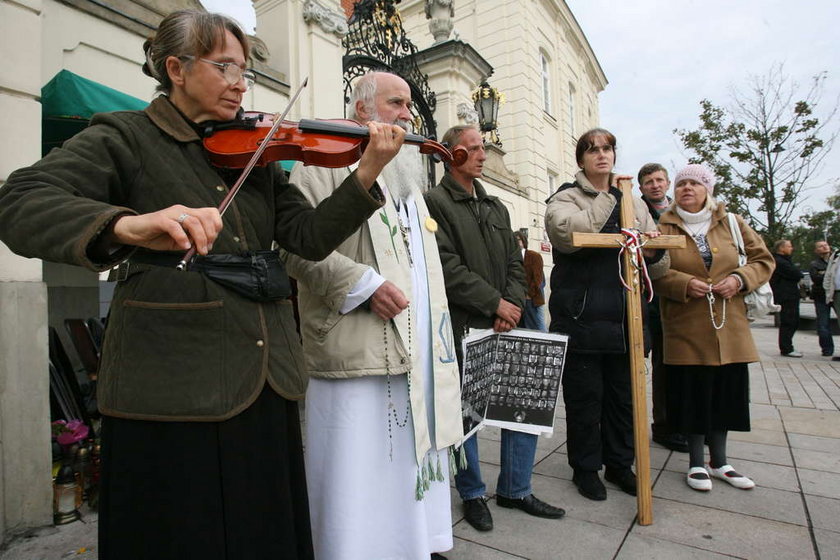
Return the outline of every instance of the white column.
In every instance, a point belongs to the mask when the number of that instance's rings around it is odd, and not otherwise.
[[[4,541],[12,533],[31,527],[51,524],[52,508],[47,320],[47,291],[42,279],[41,260],[20,258],[12,253],[0,242],[0,481],[0,533]],[[4,117],[4,128],[8,133],[0,136],[0,186],[14,169],[34,162],[39,158],[41,147],[41,107],[39,102],[41,82],[41,0],[18,0],[0,3],[0,35],[3,39],[0,49],[0,112]]]
[[[341,41],[347,30],[346,20],[337,0],[256,0],[254,3],[257,15],[257,36],[265,42],[270,52],[269,64],[286,75],[294,92],[304,78],[308,76],[308,86],[291,112],[294,119],[305,118],[338,118],[343,116],[342,48]]]

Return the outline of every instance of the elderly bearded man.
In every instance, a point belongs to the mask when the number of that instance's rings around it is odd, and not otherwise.
[[[418,149],[406,145],[377,180],[387,199],[385,206],[323,262],[309,262],[293,255],[285,256],[289,274],[298,279],[302,339],[310,380],[306,398],[306,462],[314,547],[318,560],[399,558],[425,560],[453,547],[448,477],[450,462],[448,448],[462,440],[459,378],[442,272],[434,233],[436,226],[423,201],[422,190],[428,180]],[[396,75],[378,72],[366,74],[356,82],[350,101],[349,116],[361,122],[380,121],[407,127],[410,119],[411,96],[408,84]],[[296,166],[290,176],[314,205],[329,196],[353,170]]]

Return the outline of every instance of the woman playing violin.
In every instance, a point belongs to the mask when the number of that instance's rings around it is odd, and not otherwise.
[[[230,260],[240,264],[267,252],[276,244],[307,259],[323,259],[381,205],[376,176],[401,147],[404,131],[395,126],[370,123],[370,142],[355,171],[331,197],[314,209],[274,165],[255,168],[223,218],[216,209],[237,175],[210,165],[200,139],[201,123],[234,120],[244,94],[254,81],[247,67],[248,40],[236,23],[221,15],[182,10],[164,18],[155,36],[146,42],[144,72],[157,80],[160,94],[144,111],[96,115],[87,129],[32,166],[12,173],[0,194],[0,239],[19,255],[83,266],[98,272],[121,264],[101,358],[98,397],[103,419],[99,557],[104,560],[147,559],[312,558],[312,550],[297,404],[305,389],[301,353],[285,285],[285,272],[269,257],[264,263],[270,281],[281,289],[253,292],[214,279]],[[191,245],[200,253],[195,267],[180,273],[174,266]]]

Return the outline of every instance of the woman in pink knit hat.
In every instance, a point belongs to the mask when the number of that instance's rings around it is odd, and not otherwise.
[[[686,481],[690,488],[701,491],[712,490],[712,478],[718,478],[737,488],[749,489],[754,487],[754,482],[736,471],[728,462],[726,450],[727,431],[750,431],[748,363],[759,360],[750,331],[744,300],[745,295],[768,281],[774,268],[774,261],[760,236],[748,226],[740,216],[733,216],[743,238],[747,262],[741,266],[726,207],[714,199],[715,175],[702,164],[690,164],[675,175],[674,203],[660,218],[659,226],[662,234],[683,235],[688,239],[684,250],[671,250],[671,269],[653,285],[660,296],[664,339],[664,361],[668,370],[667,413],[678,431],[687,435],[690,463]],[[708,469],[704,461],[704,440],[708,441],[710,453]]]

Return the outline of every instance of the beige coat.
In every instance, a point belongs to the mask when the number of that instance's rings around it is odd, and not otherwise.
[[[671,267],[666,275],[654,281],[655,290],[661,297],[660,302],[664,336],[664,360],[666,364],[719,366],[724,364],[756,362],[759,358],[750,331],[743,296],[768,281],[775,267],[774,260],[760,236],[747,225],[740,216],[736,216],[744,241],[748,261],[745,266],[739,268],[737,249],[730,232],[727,213],[723,204],[719,204],[713,214],[707,237],[713,256],[711,270],[706,269],[697,247],[673,207],[662,214],[659,223],[660,232],[667,235],[683,235],[687,237],[685,249],[670,249]],[[686,291],[690,278],[697,278],[706,283],[716,283],[733,273],[744,281],[744,290],[726,302],[726,317],[724,327],[718,331],[713,328],[707,298],[688,298]],[[717,298],[714,307],[718,325],[722,320],[723,298]]]

